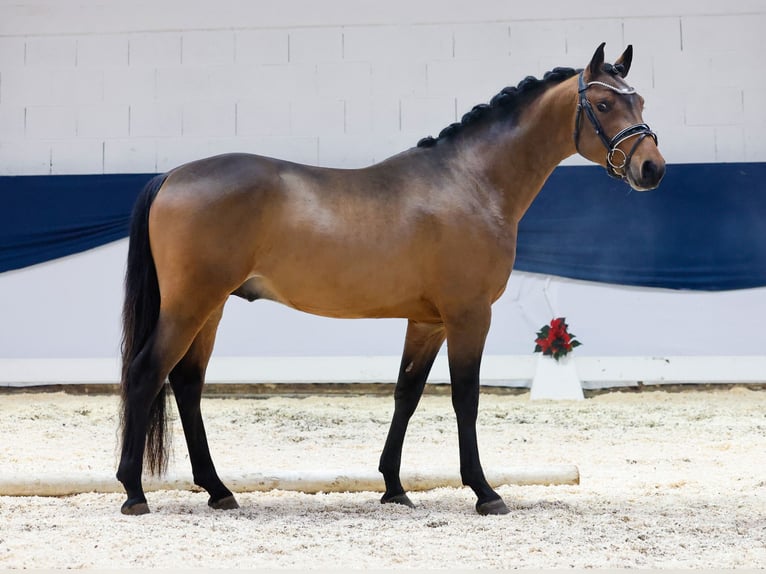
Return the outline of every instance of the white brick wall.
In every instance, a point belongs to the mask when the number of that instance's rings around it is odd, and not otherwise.
[[[299,136],[321,136],[328,135],[332,136],[344,134],[345,107],[343,99],[313,97],[308,99],[300,99],[291,103],[289,133]]]
[[[401,64],[409,61],[421,62],[452,58],[454,54],[454,45],[453,26],[416,25],[399,25],[397,26],[375,26],[346,27],[343,32],[344,48],[343,56],[345,61],[382,62],[395,62]]]
[[[126,138],[129,134],[129,107],[124,104],[95,104],[97,105],[82,106],[77,111],[77,136],[85,138],[95,138],[103,140],[117,138]]]
[[[287,65],[289,55],[289,36],[285,30],[267,30],[269,29],[238,31],[235,36],[235,62],[242,66],[267,65]]]
[[[106,140],[104,146],[104,173],[151,173],[157,171],[157,147],[156,140],[152,138],[144,138],[133,137],[124,139],[112,138]]]
[[[178,136],[182,135],[183,117],[183,109],[180,105],[172,103],[150,102],[131,105],[129,113],[129,132],[131,136],[140,138],[151,137],[160,138]]]
[[[332,27],[328,28],[309,28],[292,30],[289,34],[288,56],[289,62],[300,63],[333,62],[342,61],[343,47],[343,36],[341,28]]]
[[[133,67],[150,69],[181,64],[181,57],[182,35],[175,33],[156,33],[154,34],[133,34],[128,36],[129,48],[129,64]]]
[[[131,68],[109,69],[103,71],[103,102],[111,104],[124,104],[131,105],[151,103],[157,100],[157,70],[148,68]]]
[[[34,37],[26,39],[25,61],[25,65],[31,67],[60,68],[73,67],[76,63],[77,39],[72,37],[52,37],[45,36],[41,37]]]
[[[401,99],[400,116],[400,126],[402,132],[415,134],[419,133],[436,135],[442,128],[456,120],[456,104],[454,98],[446,96],[440,97],[405,97]]]
[[[7,105],[0,107],[0,133],[6,138],[10,140],[18,140],[24,138],[25,132],[25,117],[26,111],[24,107],[19,105]]]
[[[46,105],[42,106],[30,106],[26,108],[25,132],[31,139],[54,138],[58,139],[65,138],[71,141],[76,135],[76,110],[73,106]]]
[[[182,37],[181,63],[185,66],[207,66],[226,65],[233,62],[235,53],[234,33],[226,31],[186,31]]]
[[[51,143],[51,175],[62,175],[86,173],[98,173],[103,171],[103,150],[104,144],[101,140],[81,138],[73,141],[55,140]]]
[[[8,37],[0,37],[0,67],[5,69],[23,66],[25,59],[26,44],[24,38]]]
[[[541,54],[541,46],[545,46],[545,52],[553,57],[562,59],[566,55],[567,43],[564,20],[525,20],[511,21],[509,28],[510,54],[531,61],[538,59]],[[582,67],[585,63],[576,65]]]
[[[235,107],[232,103],[224,102],[191,102],[184,105],[182,123],[182,135],[194,137],[231,137],[235,135]]]
[[[125,36],[85,36],[77,38],[76,66],[80,68],[87,68],[100,70],[111,69],[121,70],[129,65],[129,39]]]
[[[238,102],[236,108],[236,135],[241,136],[277,136],[285,133],[286,127],[290,125],[290,103],[285,100],[262,100],[252,99]]]
[[[663,150],[670,161],[766,161],[764,89],[766,82],[758,57],[766,22],[766,4],[761,0],[741,0],[732,6],[709,0],[677,0],[637,5],[558,0],[527,6],[493,0],[453,3],[425,0],[415,3],[397,0],[373,6],[348,0],[290,0],[279,7],[239,0],[222,0],[214,5],[167,0],[150,3],[81,1],[75,11],[51,0],[22,0],[4,6],[0,29],[0,174],[153,171],[218,151],[247,151],[324,165],[353,166],[377,161],[439,131],[478,103],[486,102],[501,88],[560,65],[583,67],[599,42],[606,41],[610,60],[631,42],[636,50],[630,80],[647,99],[646,118],[659,134]]]
[[[501,58],[510,55],[510,27],[508,23],[490,23],[486,24],[472,24],[456,26],[453,33],[454,58],[458,60],[481,61],[488,59]]]
[[[0,141],[0,173],[16,175],[21,174],[48,174],[51,170],[51,144],[46,140],[41,140],[24,138],[12,139],[8,138]]]
[[[343,62],[341,63],[318,63],[316,71],[316,84],[317,94],[321,97],[332,97],[343,98],[364,97],[368,98],[372,96],[372,73],[370,63]]]

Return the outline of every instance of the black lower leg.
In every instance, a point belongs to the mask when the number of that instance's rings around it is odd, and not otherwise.
[[[479,456],[476,428],[478,406],[479,384],[472,384],[463,386],[453,380],[452,393],[453,405],[457,420],[460,458],[460,470],[462,482],[473,490],[477,497],[476,509],[481,514],[504,514],[509,511],[501,498],[492,488],[487,481],[483,471]]]
[[[386,490],[380,501],[385,503],[390,502],[414,506],[407,496],[400,479],[401,459],[403,444],[409,421],[420,401],[431,367],[444,339],[443,327],[439,324],[425,324],[409,321],[406,340],[395,391],[395,408],[391,424],[383,451],[380,458],[379,470],[383,475]]]
[[[146,427],[146,422],[133,415],[129,414],[125,423],[122,446],[122,453],[117,472],[117,479],[123,484],[127,498],[120,509],[123,514],[144,514],[149,512],[146,498],[143,490],[141,477],[145,440],[145,431],[138,430]]]
[[[491,487],[486,479],[480,462],[476,428],[480,386],[480,366],[483,349],[490,322],[490,309],[478,304],[474,309],[466,309],[461,313],[457,314],[452,322],[448,323],[448,345],[451,382],[452,402],[457,421],[460,458],[460,469],[462,482],[473,490],[477,497],[476,509],[481,514],[504,514],[509,511],[501,498]]]
[[[127,383],[123,392],[122,427],[123,425],[121,456],[116,478],[124,485],[127,497],[121,509],[123,514],[144,514],[150,512],[148,507],[142,484],[142,471],[147,438],[150,422],[150,412],[155,401],[164,399],[164,395],[159,397],[163,382],[157,374],[149,353],[146,348],[134,361],[127,373]]]
[[[395,403],[395,410],[389,431],[379,463],[379,470],[383,475],[386,490],[380,502],[391,502],[403,504],[409,506],[414,506],[406,494],[400,479],[401,457],[404,439],[410,418],[418,403],[423,386],[422,384],[419,389],[413,389],[407,393],[398,394]]]
[[[203,382],[202,374],[180,364],[171,373],[169,378],[176,400],[188,448],[193,475],[194,483],[207,491],[210,496],[208,504],[214,508],[229,509],[238,507],[232,492],[225,486],[218,476],[210,453],[200,407]]]

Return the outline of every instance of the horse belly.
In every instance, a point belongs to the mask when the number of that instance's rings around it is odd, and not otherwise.
[[[283,270],[278,270],[251,278],[247,284],[258,292],[259,298],[269,299],[307,313],[334,318],[418,318],[422,320],[430,320],[438,317],[438,313],[423,292],[422,286],[416,282],[393,273],[380,273],[381,269],[374,270],[366,265],[350,270],[308,265],[299,265]]]

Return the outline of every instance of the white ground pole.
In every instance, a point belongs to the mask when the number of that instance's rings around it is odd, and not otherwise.
[[[309,493],[352,492],[381,492],[385,490],[381,474],[323,471],[277,471],[227,477],[227,485],[234,493],[280,490]],[[0,496],[65,496],[90,492],[105,493],[123,493],[123,487],[113,476],[101,473],[37,478],[22,475],[0,477]],[[494,488],[505,485],[578,485],[580,478],[578,467],[573,465],[553,465],[542,467],[527,467],[486,473],[488,481]],[[409,491],[422,491],[445,487],[460,488],[462,484],[458,473],[448,474],[441,472],[422,471],[417,473],[402,473],[402,482]],[[144,489],[148,491],[169,490],[200,491],[190,480],[173,475],[161,479],[153,478],[144,481]]]

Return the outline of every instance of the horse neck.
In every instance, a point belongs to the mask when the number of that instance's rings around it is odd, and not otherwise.
[[[554,168],[566,158],[576,152],[573,137],[576,109],[576,78],[571,78],[549,88],[533,101],[529,102],[516,121],[513,128],[496,130],[491,136],[474,138],[473,142],[467,144],[464,152],[470,164],[481,173],[489,188],[503,196],[505,216],[508,220],[518,222],[527,210]]]

